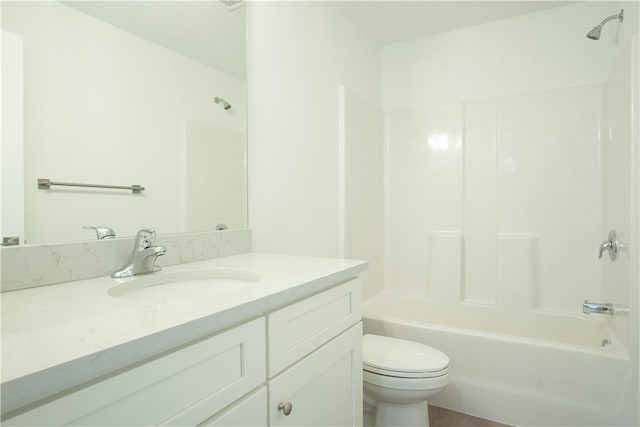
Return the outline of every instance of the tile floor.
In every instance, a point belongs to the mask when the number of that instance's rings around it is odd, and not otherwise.
[[[429,405],[429,417],[430,427],[510,427],[505,424],[500,423],[449,410],[435,406]]]

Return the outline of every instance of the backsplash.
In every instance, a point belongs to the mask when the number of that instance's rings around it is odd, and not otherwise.
[[[1,264],[1,288],[2,292],[109,275],[118,268],[125,264],[132,251],[134,238],[41,245],[6,247],[1,248],[0,254]],[[251,252],[251,229],[235,230],[179,234],[159,235],[156,244],[167,247],[167,253],[158,259],[157,264],[161,266],[167,266]]]

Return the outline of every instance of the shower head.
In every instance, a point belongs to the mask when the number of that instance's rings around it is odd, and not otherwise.
[[[606,18],[599,24],[590,31],[586,35],[588,39],[595,40],[599,40],[600,38],[602,27],[608,22],[612,20],[619,19],[622,23],[624,16],[624,10],[622,9],[619,14],[610,16]]]
[[[220,104],[221,103],[224,109],[225,110],[229,110],[231,107],[231,105],[223,99],[218,97],[214,97],[216,98],[214,99],[216,104]]]
[[[226,6],[227,10],[227,11],[231,12],[240,8],[243,7],[245,2],[242,0],[220,0],[220,2]]]
[[[599,40],[601,35],[601,33],[602,25],[597,25],[597,26],[592,29],[592,30],[588,32],[587,37],[588,38],[592,40]]]

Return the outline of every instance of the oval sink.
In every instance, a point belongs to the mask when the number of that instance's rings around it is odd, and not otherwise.
[[[172,272],[162,272],[116,280],[121,283],[111,288],[107,292],[111,297],[130,299],[147,299],[160,297],[165,298],[172,296],[186,297],[190,296],[195,297],[242,289],[260,280],[261,275],[255,271],[236,269],[209,269],[203,270]]]

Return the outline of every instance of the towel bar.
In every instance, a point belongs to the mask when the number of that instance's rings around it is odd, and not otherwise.
[[[59,186],[87,187],[93,188],[97,188],[118,189],[130,190],[134,193],[140,193],[145,190],[145,187],[139,185],[123,186],[108,185],[94,184],[72,183],[62,182],[54,182],[48,179],[38,178],[38,189],[44,190],[48,190],[52,185]]]

